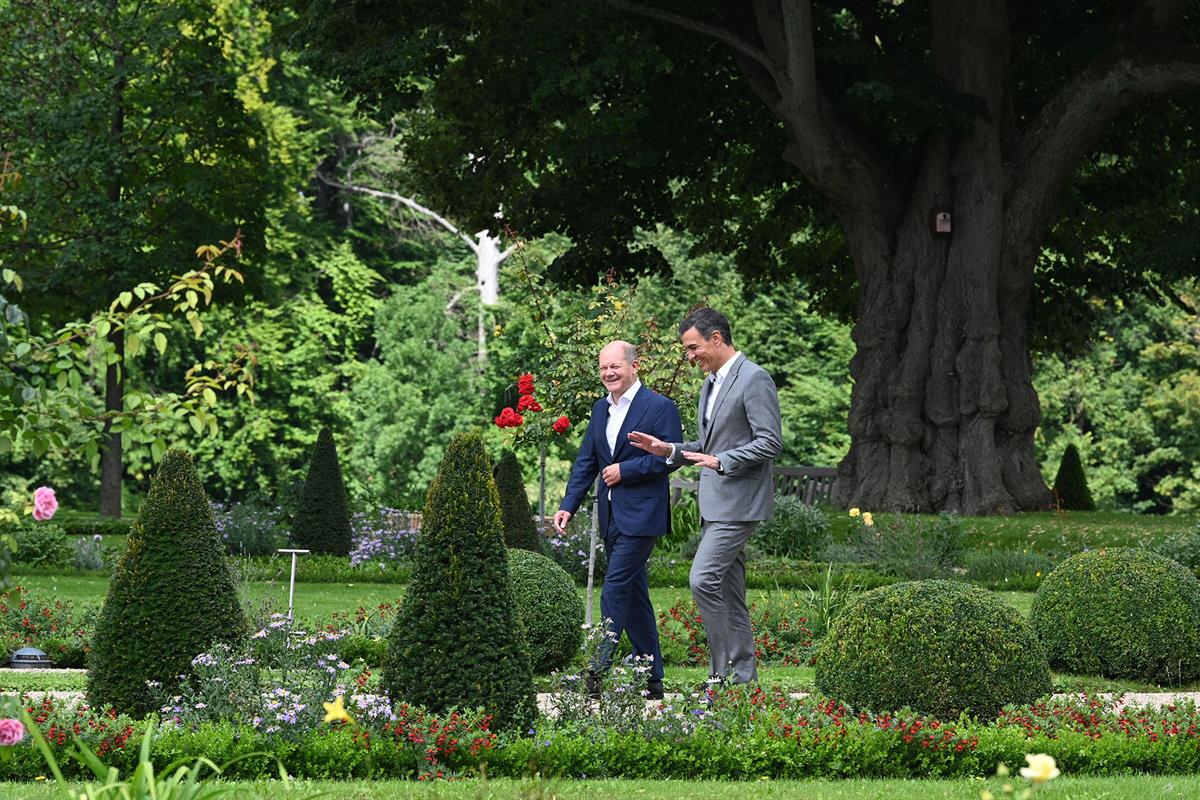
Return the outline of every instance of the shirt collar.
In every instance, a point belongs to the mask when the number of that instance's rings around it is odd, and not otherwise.
[[[730,359],[726,361],[724,365],[718,369],[714,375],[714,383],[721,384],[727,377],[738,358],[742,356],[741,351],[735,351],[735,353]]]
[[[613,407],[620,405],[623,403],[627,404],[631,403],[635,395],[641,386],[640,379],[635,379],[635,381],[623,395],[614,402],[610,393],[606,398],[610,406]]]

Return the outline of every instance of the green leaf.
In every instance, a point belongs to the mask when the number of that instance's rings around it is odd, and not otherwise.
[[[160,355],[165,353],[167,346],[167,340],[165,335],[160,332],[156,332],[153,338],[154,344]]]
[[[195,415],[188,416],[188,421],[192,429],[198,435],[203,435],[204,425],[199,416]]]
[[[214,406],[217,404],[217,398],[216,394],[212,388],[206,387],[203,391],[202,395],[207,405]]]

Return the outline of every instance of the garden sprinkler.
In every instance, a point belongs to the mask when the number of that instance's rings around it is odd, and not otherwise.
[[[308,554],[310,551],[306,549],[280,549],[276,552],[291,554],[291,567],[289,587],[288,618],[290,623],[293,619],[293,611],[294,589],[296,577],[297,556],[301,554]]]

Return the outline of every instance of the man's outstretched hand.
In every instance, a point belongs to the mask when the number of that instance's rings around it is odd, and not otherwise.
[[[628,433],[628,438],[631,444],[638,448],[659,456],[668,457],[671,452],[671,448],[669,444],[651,435],[636,431]]]

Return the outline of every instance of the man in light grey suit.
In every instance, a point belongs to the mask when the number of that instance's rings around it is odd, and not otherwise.
[[[728,320],[714,309],[700,308],[687,316],[678,328],[688,360],[709,374],[701,389],[699,401],[699,440],[672,444],[640,432],[628,433],[631,444],[677,463],[682,459],[701,467],[699,495],[702,538],[689,575],[692,592],[701,614],[712,656],[712,675],[736,684],[757,680],[754,640],[745,595],[745,545],[759,523],[773,514],[773,461],[782,447],[781,418],[776,388],[769,374],[734,348]]]

